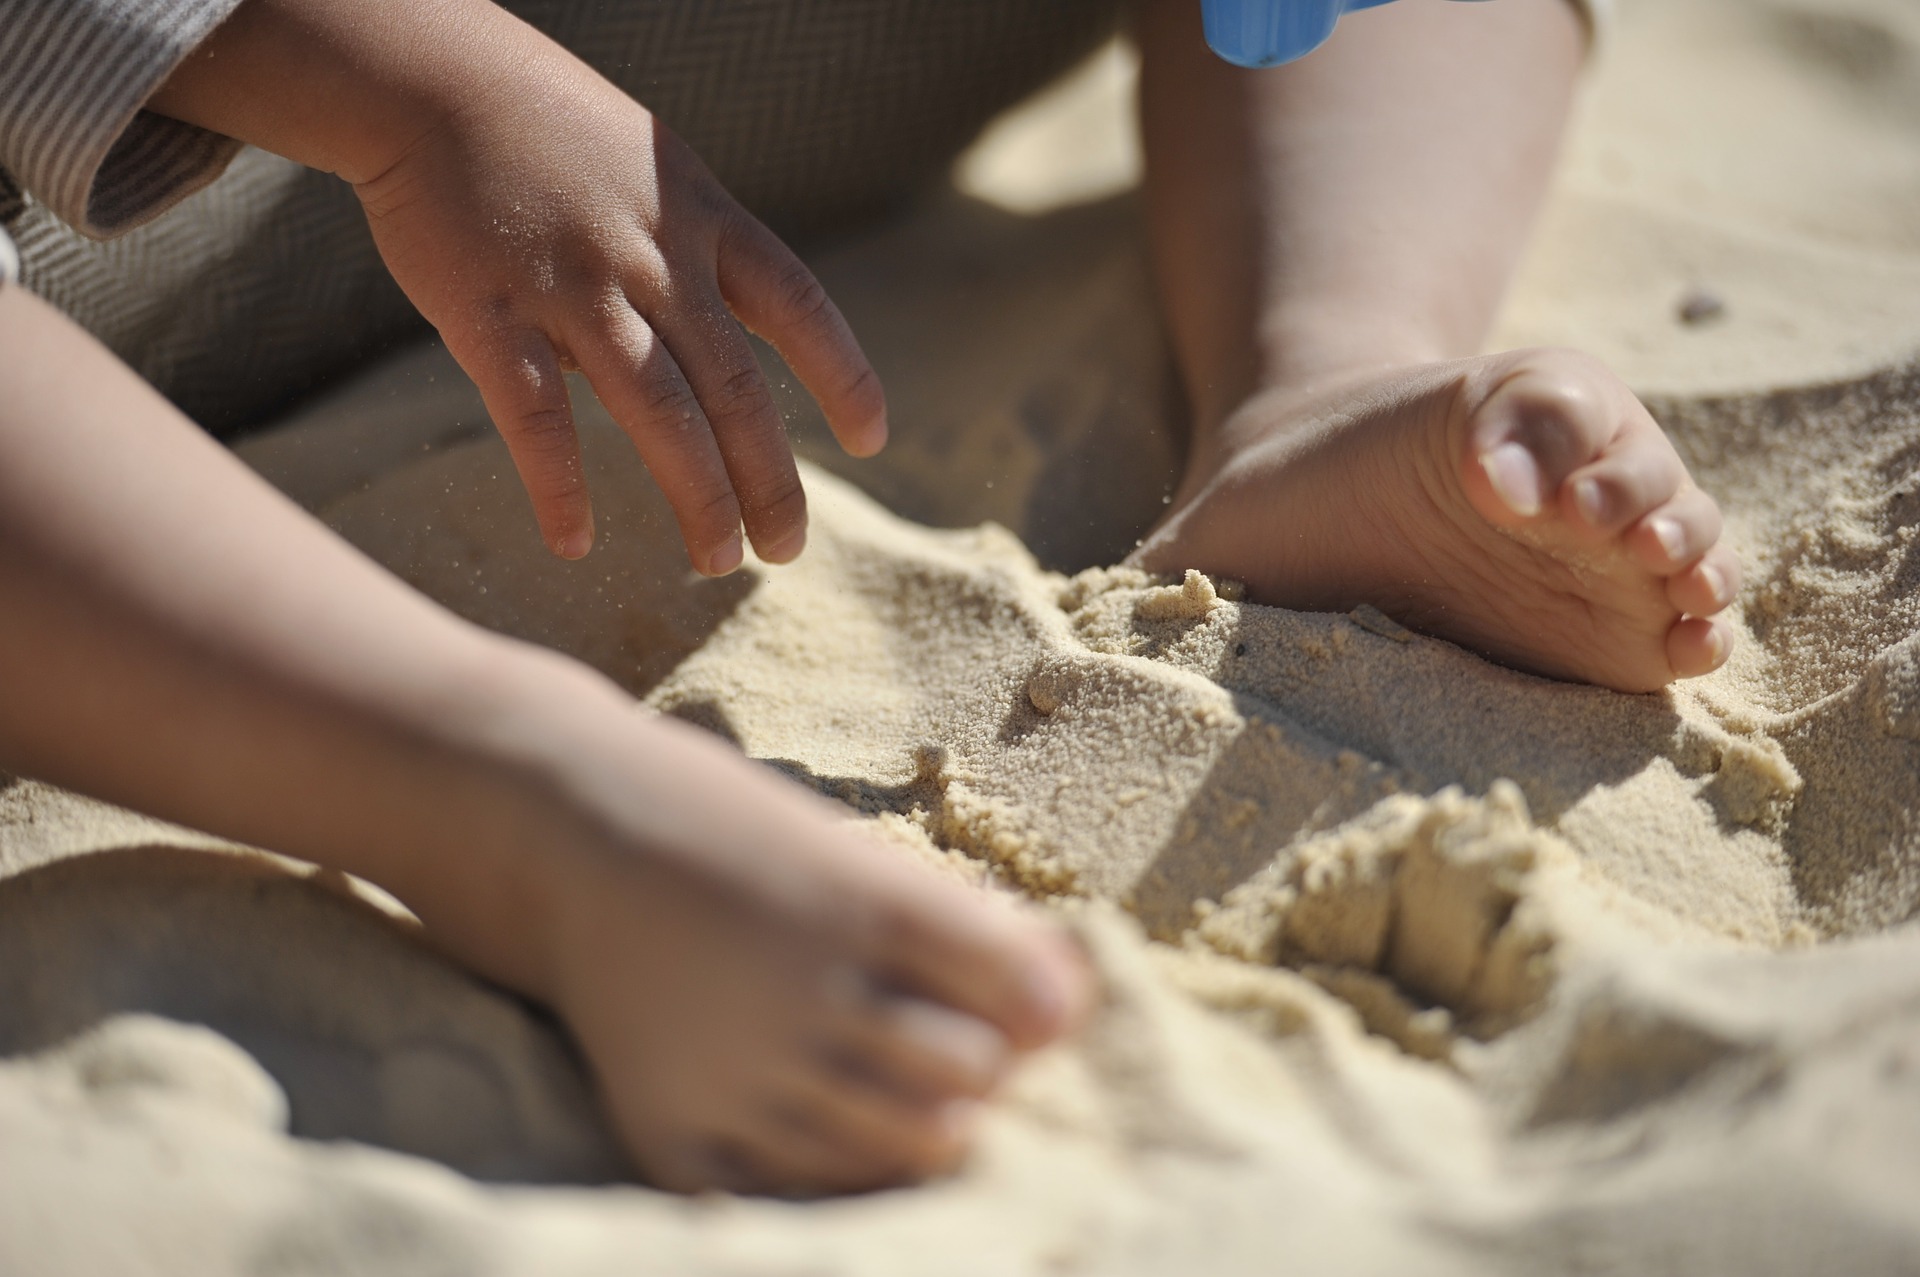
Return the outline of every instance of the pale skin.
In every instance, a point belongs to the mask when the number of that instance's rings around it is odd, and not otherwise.
[[[869,842],[830,808],[697,731],[647,713],[586,667],[467,626],[376,569],[256,478],[85,334],[22,288],[0,289],[0,668],[33,675],[0,681],[0,765],[366,877],[410,904],[440,946],[481,973],[556,1007],[584,1046],[615,1124],[644,1176],[669,1189],[812,1192],[864,1189],[944,1171],[965,1152],[975,1109],[1020,1055],[1069,1033],[1090,998],[1084,962],[1058,927],[922,870]],[[879,446],[885,407],[864,358],[809,274],[637,106],[542,37],[482,0],[401,5],[251,0],[167,86],[154,105],[340,172],[358,183],[389,264],[483,386],[556,552],[581,553],[589,516],[557,367],[578,363],[627,425],[676,509],[696,566],[721,573],[739,562],[739,526],[773,560],[798,553],[806,524],[793,463],[732,311],[780,344],[856,450]],[[578,147],[555,154],[548,133],[563,121]]]
[[[1738,590],[1739,563],[1719,541],[1721,518],[1642,405],[1606,367],[1574,351],[1528,350],[1476,358],[1545,188],[1584,52],[1585,30],[1564,0],[1464,4],[1411,0],[1347,16],[1327,46],[1287,68],[1248,72],[1222,64],[1203,48],[1196,4],[1153,0],[1142,11],[1143,119],[1158,281],[1193,413],[1190,463],[1168,513],[1134,557],[1152,569],[1198,568],[1247,581],[1253,599],[1295,608],[1345,610],[1369,602],[1410,625],[1536,673],[1640,692],[1719,667],[1731,652],[1732,628],[1716,618]]]
[[[820,1191],[867,1187],[945,1169],[964,1149],[971,1111],[1018,1053],[1059,1037],[1081,1013],[1086,983],[1075,953],[1052,928],[869,845],[826,806],[693,729],[650,715],[585,666],[464,624],[376,568],[264,484],[81,331],[22,289],[0,289],[0,668],[33,673],[0,681],[0,765],[370,878],[409,903],[439,945],[480,972],[558,1008],[591,1056],[613,1118],[644,1173],[666,1187]]]
[[[368,564],[255,478],[88,337],[22,289],[0,290],[0,667],[34,675],[0,682],[0,765],[367,877],[406,900],[449,954],[561,1011],[587,1051],[612,1116],[643,1174],[665,1187],[813,1192],[871,1187],[940,1172],[964,1153],[971,1113],[1020,1055],[1070,1033],[1092,996],[1078,953],[1049,924],[902,864],[808,797],[691,729],[647,715],[583,666],[466,626]],[[1270,602],[1331,607],[1366,601],[1528,668],[1640,690],[1718,663],[1710,568],[1729,598],[1736,572],[1715,541],[1717,517],[1639,406],[1603,370],[1564,353],[1471,359],[1544,176],[1580,48],[1559,0],[1510,0],[1469,49],[1419,0],[1372,15],[1313,64],[1249,81],[1198,50],[1187,0],[1159,0],[1143,15],[1150,192],[1165,299],[1196,414],[1194,459],[1170,516],[1141,549],[1142,562],[1233,574]],[[652,117],[550,42],[483,0],[249,0],[153,100],[156,108],[341,174],[361,195],[386,262],[486,395],[554,553],[587,553],[592,526],[560,370],[584,370],[661,482],[698,571],[731,571],[746,540],[775,563],[801,552],[806,514],[793,462],[739,324],[780,347],[853,453],[885,441],[885,404],[871,370],[820,286]],[[1480,124],[1474,146],[1428,120],[1435,101]],[[1584,517],[1582,477],[1599,481],[1605,526]],[[1671,554],[1656,519],[1681,529]]]

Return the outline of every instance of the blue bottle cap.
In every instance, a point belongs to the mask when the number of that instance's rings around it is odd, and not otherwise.
[[[1386,3],[1391,0],[1202,0],[1204,28],[1207,43],[1219,56],[1236,65],[1249,68],[1276,66],[1303,57],[1329,39],[1341,14]]]

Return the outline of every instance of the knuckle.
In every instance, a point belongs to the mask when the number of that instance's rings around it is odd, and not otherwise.
[[[524,411],[515,418],[514,429],[517,441],[529,454],[544,457],[570,455],[574,441],[574,433],[570,415],[563,409],[556,407],[543,407]]]
[[[643,378],[640,388],[641,405],[648,418],[686,423],[696,420],[700,414],[699,402],[683,377],[669,371],[657,371]]]
[[[689,194],[696,210],[717,229],[721,237],[738,233],[740,223],[744,218],[744,211],[723,184],[704,173],[700,179],[689,183]]]
[[[738,528],[741,520],[741,511],[738,499],[723,477],[704,476],[695,482],[682,504],[684,522],[689,529],[714,531],[717,536]]]
[[[840,398],[854,411],[870,416],[879,416],[885,410],[885,394],[878,375],[871,366],[863,361],[840,392]]]
[[[707,399],[711,417],[731,419],[747,419],[773,412],[771,393],[757,365],[748,364],[730,373],[716,385]]]
[[[571,422],[565,411],[548,409],[524,414],[516,421],[512,448],[530,490],[535,491],[544,499],[569,500],[586,491],[586,480],[578,456]]]
[[[628,286],[623,291],[624,295],[648,298],[657,301],[664,301],[670,297],[676,287],[674,273],[663,246],[658,237],[648,235],[630,255],[626,267]]]
[[[754,485],[746,495],[746,502],[755,512],[758,519],[770,524],[785,524],[804,517],[806,509],[805,493],[796,473],[789,471]]]
[[[498,292],[485,294],[472,304],[471,322],[483,330],[496,332],[510,330],[519,326],[520,302],[510,293]]]
[[[795,262],[787,267],[773,283],[773,290],[781,322],[792,325],[804,325],[831,314],[832,303],[824,287],[805,265]]]

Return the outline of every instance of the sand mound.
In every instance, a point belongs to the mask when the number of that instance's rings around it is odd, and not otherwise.
[[[1739,656],[1721,673],[1645,698],[1542,682],[1407,632],[1377,613],[1299,614],[1245,604],[1232,582],[1108,569],[1155,514],[1180,451],[1128,199],[1053,207],[1124,183],[1127,154],[1097,102],[1126,86],[1126,57],[1109,53],[1046,118],[1014,123],[964,170],[969,191],[821,262],[889,381],[900,435],[879,465],[839,461],[802,420],[802,446],[873,495],[809,467],[816,531],[801,563],[709,583],[686,573],[664,506],[603,413],[583,412],[604,541],[582,564],[549,561],[474,396],[438,352],[409,358],[244,450],[249,459],[374,557],[463,615],[586,659],[658,710],[698,723],[868,820],[906,855],[1044,901],[1084,931],[1108,990],[1088,1034],[1022,1073],[962,1175],[915,1191],[823,1204],[674,1199],[625,1185],[567,1048],[541,1014],[448,966],[375,893],[19,780],[0,788],[0,1270],[46,1272],[1035,1273],[1909,1273],[1920,1269],[1920,833],[1920,614],[1909,559],[1920,517],[1920,247],[1910,215],[1919,184],[1920,16],[1900,0],[1676,0],[1628,6],[1506,331],[1595,347],[1648,389],[1749,564]],[[1086,163],[1046,181],[1049,127]]]
[[[562,587],[524,546],[525,520],[490,440],[439,453],[332,507],[339,527],[458,609],[538,625],[561,602],[588,609],[594,635],[629,635],[641,610],[702,618],[696,648],[664,677],[648,653],[614,642],[580,647],[638,692],[875,819],[903,849],[1054,902],[1087,929],[1111,989],[1089,1036],[1023,1075],[970,1170],[948,1184],[834,1207],[681,1203],[633,1189],[492,1193],[398,1153],[288,1141],[278,1126],[284,1089],[298,1135],[339,1136],[514,1178],[594,1179],[597,1130],[544,1028],[333,892],[268,870],[166,865],[137,850],[48,865],[0,883],[8,969],[34,981],[17,995],[0,1100],[18,1175],[13,1209],[37,1213],[76,1193],[138,1237],[157,1226],[89,1168],[187,1164],[158,1200],[225,1227],[186,1248],[194,1271],[228,1271],[285,1250],[343,1270],[426,1254],[483,1272],[538,1254],[540,1271],[592,1271],[621,1253],[668,1257],[694,1271],[1072,1272],[1269,1271],[1277,1256],[1354,1271],[1563,1271],[1572,1260],[1632,1272],[1902,1271],[1920,1252],[1906,1197],[1920,1179],[1914,1087],[1920,1073],[1920,934],[1814,944],[1832,903],[1802,887],[1799,866],[1823,864],[1892,919],[1911,912],[1875,868],[1913,862],[1899,842],[1869,847],[1806,801],[1825,751],[1773,708],[1808,657],[1761,635],[1744,665],[1667,696],[1623,697],[1512,675],[1372,615],[1301,615],[1247,605],[1198,573],[1176,583],[1113,570],[1050,574],[999,528],[944,532],[908,524],[815,472],[816,537],[802,564],[715,584],[659,569],[672,527],[617,435],[600,428],[592,452],[614,534]],[[1911,811],[1920,769],[1883,733],[1887,661],[1839,643],[1852,671],[1826,671],[1862,706],[1849,729],[1852,804]],[[1779,397],[1689,405],[1689,422],[1719,430],[1780,410]],[[1882,395],[1881,425],[1913,386],[1892,376],[1829,399]],[[16,1235],[93,1255],[94,1225],[67,1237],[42,1225]],[[1812,594],[1860,588],[1865,571],[1813,578]],[[469,512],[474,489],[493,494],[495,518]]]

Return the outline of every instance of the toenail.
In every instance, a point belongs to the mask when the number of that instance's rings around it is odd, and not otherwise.
[[[1574,488],[1575,503],[1584,520],[1596,528],[1602,526],[1606,513],[1606,504],[1604,491],[1598,480],[1588,477],[1576,481]]]
[[[1711,634],[1712,663],[1716,668],[1725,663],[1731,652],[1732,641],[1729,632],[1722,626],[1715,626]]]
[[[1670,562],[1678,562],[1685,555],[1685,531],[1677,521],[1666,517],[1657,517],[1650,521],[1651,531]]]
[[[1541,481],[1538,465],[1525,447],[1517,443],[1509,442],[1500,445],[1481,456],[1480,464],[1497,496],[1513,512],[1524,517],[1533,517],[1541,512]]]
[[[1708,589],[1710,597],[1717,606],[1724,606],[1731,601],[1728,595],[1727,581],[1723,573],[1711,565],[1703,563],[1698,569],[1702,579]]]

